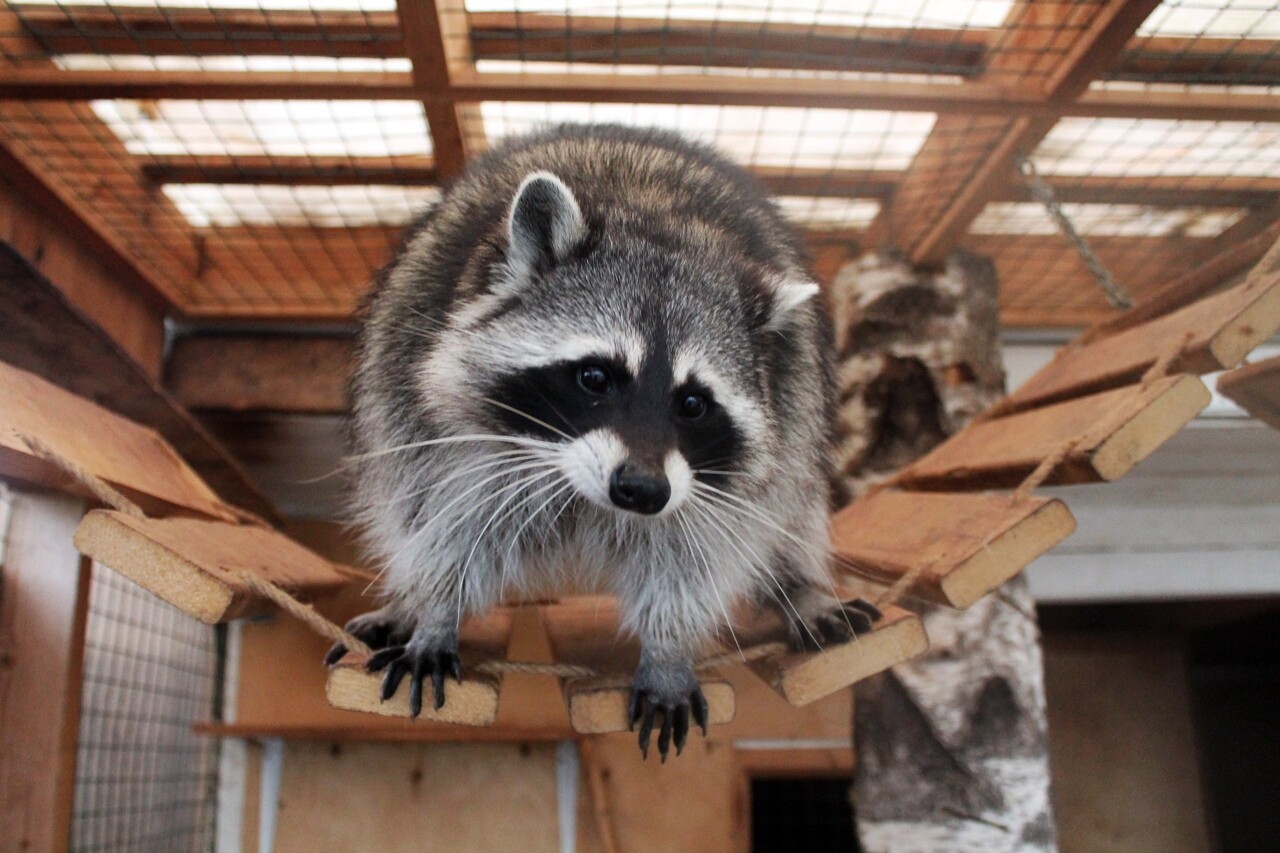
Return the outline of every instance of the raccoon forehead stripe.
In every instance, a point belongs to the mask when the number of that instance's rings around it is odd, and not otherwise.
[[[714,368],[708,358],[701,352],[685,350],[677,352],[673,367],[673,388],[677,388],[691,381],[704,386],[711,392],[716,402],[726,410],[735,423],[752,439],[759,439],[766,434],[765,416],[759,404],[737,388],[735,384]]]
[[[521,367],[535,367],[562,362],[573,362],[593,357],[604,358],[618,357],[623,361],[633,376],[639,374],[645,355],[644,345],[638,335],[614,335],[608,339],[595,335],[561,335],[549,336],[544,333],[537,335],[521,335],[502,344],[503,354]]]

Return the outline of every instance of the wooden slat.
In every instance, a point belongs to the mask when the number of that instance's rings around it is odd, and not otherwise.
[[[1134,381],[1172,348],[1180,348],[1181,353],[1172,364],[1173,371],[1197,374],[1235,367],[1257,346],[1280,329],[1280,272],[1267,277],[1253,278],[1240,285],[1149,322],[1081,346],[1068,346],[1001,404],[1004,411],[1014,411],[1122,385]]]
[[[412,61],[414,83],[425,91],[449,91],[453,70],[461,64],[469,66],[469,43],[464,33],[458,33],[458,26],[466,27],[465,15],[459,0],[398,0],[397,9],[407,54]],[[423,102],[433,143],[433,154],[438,172],[443,180],[450,180],[462,172],[466,162],[468,138],[464,128],[468,123],[458,104],[428,99]]]
[[[85,624],[88,608],[89,566],[77,556],[69,539],[83,508],[78,500],[59,495],[16,492],[11,495],[10,515],[3,568],[4,588],[0,600],[0,836],[6,851],[57,851],[68,850],[73,802]]]
[[[857,500],[831,518],[832,545],[849,572],[889,585],[918,566],[927,566],[913,587],[913,594],[940,603],[965,608],[1004,583],[1075,530],[1075,520],[1062,501],[1027,496],[1015,500],[1004,494],[947,494],[883,491]]]
[[[1157,380],[1146,386],[1131,386],[995,419],[973,423],[900,473],[897,481],[904,489],[973,490],[1017,486],[1043,461],[1072,440],[1076,444],[1044,482],[1055,485],[1116,480],[1182,428],[1208,404],[1211,395],[1199,378],[1183,375]]]
[[[75,544],[82,552],[123,575],[179,609],[208,624],[224,622],[269,606],[246,586],[239,576],[243,573],[255,574],[305,600],[337,591],[350,580],[327,561],[269,528],[187,518],[141,519],[111,510],[96,510],[87,514],[76,532]]]
[[[889,231],[915,264],[940,265],[962,240],[975,216],[1008,184],[1017,157],[1032,151],[1053,126],[1053,120],[1023,116],[1006,123],[974,122],[959,118],[940,120],[922,148],[895,203],[881,212],[883,221],[893,227]],[[1050,104],[1074,103],[1122,48],[1160,0],[1109,0],[1099,6],[1086,27],[1074,31],[1074,40],[1043,76],[1028,73],[1033,63],[1044,60],[1040,48],[1045,32],[1066,24],[1079,10],[1069,4],[1036,4],[1026,1],[1013,4],[984,79],[1024,71],[1018,88],[1033,91]]]
[[[928,647],[928,640],[918,617],[900,608],[891,606],[885,608],[883,617],[871,631],[845,643],[812,653],[793,653],[754,661],[749,665],[753,672],[769,684],[791,705],[801,707],[923,653]]]
[[[382,702],[378,696],[383,674],[366,672],[364,658],[349,656],[331,670],[326,689],[326,697],[333,708],[405,718],[410,717],[408,681],[388,701]],[[434,708],[430,695],[430,685],[423,691],[427,694],[419,719],[426,721],[448,723],[477,727],[491,726],[497,717],[500,680],[483,674],[470,673],[465,676],[461,683],[448,678],[445,683],[445,704],[439,709]]]
[[[39,457],[25,440],[33,437],[49,449],[127,494],[130,498],[150,508],[182,507],[212,518],[230,519],[237,517],[157,433],[110,412],[33,375],[0,363],[0,475],[64,489],[71,485],[65,473]]]
[[[1217,390],[1234,401],[1256,418],[1280,430],[1280,355],[1272,358],[1241,367],[1219,377],[1217,383]]]
[[[349,410],[345,387],[354,359],[354,340],[348,336],[295,336],[195,335],[176,340],[166,366],[166,384],[183,405],[195,409],[218,409],[240,411],[283,411],[319,414],[341,414]]]
[[[264,517],[274,518],[276,512],[235,459],[199,423],[167,394],[157,381],[165,338],[161,318],[129,298],[128,288],[102,272],[82,247],[60,234],[54,222],[35,215],[17,218],[25,209],[14,208],[14,239],[41,260],[38,271],[0,244],[0,361],[33,373],[64,389],[156,430],[220,496]],[[40,272],[61,281],[57,288],[40,276]]]
[[[584,63],[691,64],[708,66],[929,73],[971,76],[982,71],[987,37],[983,29],[908,28],[737,22],[601,17],[501,12],[468,14],[475,58]],[[396,15],[380,12],[173,8],[157,9],[60,4],[55,8],[31,7],[20,12],[33,38],[52,54],[333,56],[389,58],[406,56]],[[1280,75],[1277,43],[1269,38],[1159,37],[1137,37],[1127,45],[1111,73],[1112,78],[1137,82],[1161,80],[1185,83],[1233,82],[1242,85],[1268,85]]]

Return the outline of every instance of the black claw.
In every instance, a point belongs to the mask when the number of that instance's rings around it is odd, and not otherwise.
[[[385,673],[382,684],[380,694],[381,701],[385,702],[393,696],[408,671],[408,667],[405,663],[403,658],[398,658],[390,664]]]
[[[367,671],[372,672],[377,672],[387,667],[388,664],[405,654],[405,648],[401,646],[397,646],[384,649],[375,653],[367,662],[366,667]]]
[[[324,665],[331,667],[337,664],[349,652],[344,644],[338,643],[333,646],[327,653],[324,659]]]
[[[433,688],[434,708],[438,710],[443,707],[445,700],[444,678],[445,674],[443,667],[444,662],[442,657],[436,661],[436,665],[431,670],[431,679]]]
[[[455,655],[448,655],[450,670],[456,682],[461,683],[462,679],[462,667],[460,658]]]
[[[409,703],[411,717],[415,719],[420,716],[423,703],[423,681],[429,666],[429,658],[424,655],[417,655],[413,663],[413,675],[410,685]]]
[[[642,716],[638,738],[639,746],[642,753],[642,758],[647,759],[650,739],[654,723],[654,718],[655,712],[654,705],[646,699],[645,704],[645,708]]]
[[[677,757],[681,754],[686,743],[689,729],[690,706],[682,704],[675,709],[674,713],[673,734]]]
[[[663,719],[659,733],[658,741],[657,745],[661,761],[665,764],[673,734],[673,727],[675,712],[674,706],[669,704],[662,706]]]
[[[690,694],[690,702],[693,719],[699,726],[704,737],[707,735],[708,729],[709,708],[707,701],[699,688],[694,691]]]
[[[883,617],[883,613],[876,606],[862,598],[859,598],[847,603],[847,607],[860,612],[868,617],[870,624],[878,621]]]
[[[629,722],[628,731],[634,731],[636,723],[640,720],[643,712],[644,702],[642,693],[638,688],[633,687],[631,694],[628,716]]]

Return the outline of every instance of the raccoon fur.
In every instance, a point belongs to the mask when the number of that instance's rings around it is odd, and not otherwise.
[[[365,307],[359,359],[352,385],[357,511],[381,571],[385,606],[347,626],[377,649],[369,668],[384,671],[384,699],[408,676],[412,712],[420,713],[424,679],[431,679],[436,707],[444,702],[444,677],[459,677],[458,623],[505,600],[594,590],[614,594],[642,650],[633,685],[631,716],[644,751],[659,716],[659,752],[683,748],[691,717],[705,732],[707,708],[693,668],[697,655],[743,605],[770,604],[787,618],[796,645],[819,646],[867,627],[875,614],[870,605],[842,608],[829,583],[827,516],[836,405],[830,323],[793,235],[755,180],[714,151],[667,132],[590,125],[556,127],[506,142],[474,162],[410,230]]]

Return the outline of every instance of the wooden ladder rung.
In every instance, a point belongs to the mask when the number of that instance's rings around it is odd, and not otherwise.
[[[331,706],[339,709],[406,718],[410,717],[408,678],[401,684],[395,694],[385,702],[380,699],[382,673],[372,673],[365,670],[366,658],[350,654],[331,669],[326,686],[326,696]],[[460,683],[448,677],[445,681],[445,703],[438,711],[433,706],[430,680],[424,685],[424,702],[419,720],[482,727],[491,726],[497,718],[501,678],[481,673],[467,672]]]
[[[1062,501],[1032,496],[1016,496],[1006,493],[976,494],[882,491],[857,500],[833,516],[831,530],[833,547],[844,570],[889,586],[917,567],[924,567],[911,591],[914,596],[960,608],[965,608],[1004,583],[1075,530],[1075,519]]]

